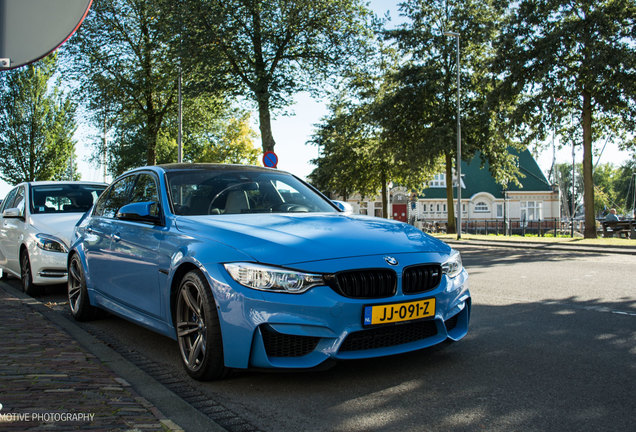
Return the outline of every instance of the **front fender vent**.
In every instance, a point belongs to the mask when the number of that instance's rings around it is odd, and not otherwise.
[[[310,353],[315,349],[320,339],[321,338],[315,337],[303,336],[283,334],[276,331],[268,325],[262,325],[260,328],[266,352],[269,357],[301,357]]]

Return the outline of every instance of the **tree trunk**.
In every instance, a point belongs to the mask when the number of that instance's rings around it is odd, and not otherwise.
[[[261,135],[263,152],[274,151],[275,142],[273,136],[271,128],[271,122],[269,102],[269,94],[265,91],[256,94],[259,113],[259,127]]]
[[[386,219],[388,219],[388,214],[389,216],[388,210],[387,187],[386,175],[385,171],[381,171],[381,178],[382,186],[381,190],[382,196],[382,217]],[[374,214],[375,216],[375,209],[373,209]]]
[[[456,229],[454,206],[453,192],[453,188],[452,175],[453,175],[452,156],[450,152],[445,152],[446,176],[446,183],[447,205],[447,234],[454,234],[457,232]]]
[[[148,113],[147,118],[148,123],[147,126],[147,158],[146,165],[156,165],[156,152],[158,129],[156,126],[156,117],[154,113]]]
[[[592,160],[592,111],[591,96],[588,90],[583,90],[583,110],[582,115],[583,137],[583,168],[584,190],[585,223],[584,238],[597,238],[596,222],[595,218],[594,199],[593,165]]]

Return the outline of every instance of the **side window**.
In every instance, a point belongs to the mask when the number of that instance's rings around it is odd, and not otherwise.
[[[159,198],[157,184],[154,177],[150,174],[142,173],[137,176],[137,180],[133,189],[130,201],[130,203],[141,202],[154,202],[158,204],[153,206],[152,207],[151,211],[153,216],[159,216]]]
[[[0,211],[4,211],[6,209],[12,208],[12,204],[15,198],[16,192],[17,192],[17,188],[13,188],[7,195],[3,201],[1,210]]]
[[[134,176],[128,176],[113,184],[100,198],[95,208],[94,215],[109,218],[114,218],[120,208],[129,202],[128,199],[129,193],[134,182]]]
[[[17,188],[17,190],[14,202],[13,201],[12,207],[20,209],[19,210],[21,215],[24,215],[25,205],[25,195],[24,186],[22,186]]]

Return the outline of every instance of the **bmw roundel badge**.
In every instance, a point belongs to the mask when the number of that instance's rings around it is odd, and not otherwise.
[[[385,256],[384,259],[388,264],[392,266],[396,266],[398,264],[398,260],[395,258],[391,256]]]

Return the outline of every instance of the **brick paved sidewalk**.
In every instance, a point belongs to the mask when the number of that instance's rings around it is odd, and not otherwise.
[[[180,431],[179,427],[165,417],[151,404],[135,392],[126,381],[118,377],[92,354],[86,351],[69,335],[27,304],[0,286],[0,406],[0,431],[53,431],[82,430],[105,431],[119,430],[128,431]]]

